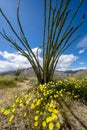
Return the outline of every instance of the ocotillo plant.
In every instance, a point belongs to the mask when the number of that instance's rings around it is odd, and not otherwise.
[[[61,1],[55,0],[56,1],[49,0],[49,5],[48,5],[46,0],[44,0],[44,20],[43,39],[42,44],[40,47],[42,50],[43,65],[40,64],[38,56],[38,52],[39,48],[37,50],[37,55],[35,55],[31,48],[29,43],[26,37],[20,21],[19,11],[20,7],[20,0],[18,1],[17,14],[17,21],[20,32],[20,36],[17,32],[7,17],[4,13],[0,7],[0,12],[8,24],[11,30],[14,34],[18,40],[19,42],[15,41],[11,36],[8,36],[4,29],[0,33],[4,39],[5,38],[8,41],[24,56],[28,59],[29,63],[31,63],[33,69],[37,77],[39,83],[41,83],[41,84],[49,82],[53,78],[54,72],[60,57],[67,48],[78,39],[80,35],[79,34],[75,36],[76,31],[80,28],[84,21],[85,15],[83,15],[81,20],[78,24],[78,25],[73,26],[73,21],[75,18],[78,12],[84,1],[85,0],[81,0],[76,9],[75,9],[73,14],[71,14],[72,9],[69,6],[71,0],[59,0]],[[18,44],[20,42],[23,48]],[[55,6],[53,6],[53,2],[55,2]],[[75,37],[72,39],[73,34]],[[69,17],[70,15],[70,19],[68,20],[67,20]],[[58,4],[59,2],[59,6]]]

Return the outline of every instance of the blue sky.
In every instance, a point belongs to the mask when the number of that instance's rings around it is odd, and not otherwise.
[[[20,14],[20,18],[26,35],[30,44],[30,45],[34,52],[36,52],[37,48],[38,47],[42,44],[43,28],[43,8],[44,10],[43,2],[44,4],[43,0],[21,0]],[[79,29],[75,35],[79,33],[81,34],[81,37],[75,42],[73,44],[70,48],[68,48],[61,57],[57,66],[57,69],[63,70],[72,69],[76,70],[77,69],[83,69],[87,68],[87,28],[87,16],[85,20],[85,21],[81,28]],[[20,67],[23,68],[32,66],[28,63],[28,62],[25,57],[20,56],[16,50],[10,47],[10,43],[8,42],[0,36],[0,72],[16,69]],[[18,27],[16,19],[16,12],[17,4],[17,0],[0,0],[0,7],[11,21],[14,27],[17,31],[18,33]],[[80,23],[79,22],[80,20],[82,15],[85,13],[87,14],[87,0],[85,0],[85,1],[80,10],[78,14],[73,23],[74,24]],[[9,27],[6,23],[0,13],[0,30],[1,32],[3,27],[6,30],[7,34],[12,36],[15,40],[15,38]],[[73,11],[77,6],[80,1],[81,0],[71,0],[70,8],[71,7]],[[39,54],[39,57],[42,63],[42,59]]]

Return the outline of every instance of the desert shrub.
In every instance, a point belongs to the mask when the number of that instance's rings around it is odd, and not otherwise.
[[[19,76],[19,77],[14,79],[19,82],[25,82],[23,81],[27,80],[29,79],[25,76]]]
[[[70,78],[66,80],[62,80],[62,82],[58,81],[56,84],[56,89],[61,90],[59,89],[63,89],[64,90],[66,94],[71,95],[71,97],[75,98],[73,99],[78,99],[82,100],[87,101],[87,78],[72,78],[74,77]]]
[[[8,77],[8,78],[3,76],[1,77],[0,78],[0,89],[4,88],[11,87],[11,88],[16,86],[17,84],[17,82],[13,79]]]

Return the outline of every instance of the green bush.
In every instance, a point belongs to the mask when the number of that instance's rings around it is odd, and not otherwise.
[[[58,91],[62,89],[64,92],[64,93],[69,95],[75,99],[77,99],[84,100],[86,103],[87,99],[87,78],[81,78],[77,79],[72,77],[73,78],[70,78],[66,80],[59,80],[56,82],[55,83],[56,92],[58,89]]]
[[[8,78],[3,76],[1,77],[0,78],[0,89],[10,87],[11,88],[16,86],[17,84],[17,82],[13,79],[9,77]]]

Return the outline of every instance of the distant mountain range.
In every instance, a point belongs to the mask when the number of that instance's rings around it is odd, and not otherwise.
[[[78,70],[74,70],[60,71],[55,71],[54,77],[58,77],[62,78],[67,77],[75,77],[80,78],[87,77],[87,69],[82,69]]]
[[[68,76],[69,77],[70,76],[71,77],[72,76],[80,78],[81,77],[87,77],[87,69],[83,69],[74,71],[73,70],[61,71],[56,70],[54,74],[54,77],[57,78],[64,78]],[[21,69],[21,71],[20,75],[23,76],[27,76],[31,77],[35,76],[35,74],[32,68],[29,68],[25,69]],[[16,75],[14,74],[18,71],[17,70],[15,71],[11,71],[0,73],[0,76],[7,75],[7,74],[14,75]]]

